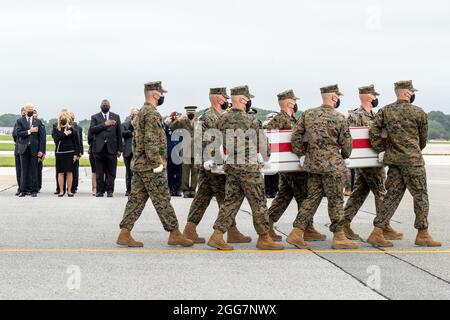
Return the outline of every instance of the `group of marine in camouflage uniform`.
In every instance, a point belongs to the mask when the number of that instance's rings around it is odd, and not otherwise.
[[[373,85],[359,88],[361,107],[351,112],[347,119],[335,109],[339,107],[341,94],[337,84],[321,88],[323,104],[319,107],[304,111],[297,121],[294,114],[298,111],[297,98],[292,89],[278,94],[280,112],[263,128],[271,130],[292,130],[292,151],[300,157],[301,172],[280,173],[279,192],[268,209],[264,189],[264,181],[261,168],[270,168],[270,149],[261,124],[256,118],[248,114],[254,97],[247,86],[232,87],[230,98],[225,88],[211,88],[209,97],[212,105],[198,118],[204,134],[210,129],[220,130],[223,148],[221,152],[213,151],[205,158],[198,174],[198,189],[190,208],[187,223],[182,234],[179,230],[178,221],[170,201],[165,165],[167,158],[166,137],[164,132],[162,118],[156,108],[163,103],[165,91],[159,81],[145,84],[145,103],[134,120],[133,153],[134,157],[131,166],[134,173],[131,191],[120,226],[121,230],[117,243],[128,247],[142,247],[143,243],[133,239],[131,231],[150,197],[166,232],[170,232],[169,245],[191,246],[195,243],[206,243],[205,239],[198,235],[196,229],[213,197],[218,201],[219,212],[213,227],[214,231],[207,244],[211,247],[221,250],[233,250],[232,243],[247,243],[252,241],[251,237],[242,234],[236,226],[236,216],[245,197],[251,207],[254,227],[258,235],[257,248],[265,250],[283,250],[282,237],[276,233],[274,227],[294,197],[298,206],[298,213],[286,242],[300,249],[309,249],[308,241],[324,241],[327,237],[314,229],[313,218],[324,196],[328,201],[328,211],[331,222],[329,229],[333,234],[332,249],[357,249],[360,237],[351,229],[351,222],[371,191],[375,195],[376,211],[374,228],[367,241],[376,247],[393,247],[391,240],[400,240],[404,236],[392,228],[390,222],[407,188],[414,198],[415,226],[418,232],[415,244],[421,246],[441,246],[428,233],[428,214],[429,208],[425,167],[421,151],[426,145],[428,133],[427,114],[413,103],[416,90],[410,81],[402,81],[395,83],[396,102],[382,108],[376,113],[372,110],[378,106],[378,94]],[[368,126],[370,139],[373,149],[379,153],[379,159],[388,169],[387,180],[384,167],[357,169],[355,188],[345,206],[343,192],[347,171],[346,162],[352,151],[351,126]],[[230,130],[245,132],[252,130],[256,135],[246,135],[244,147],[240,150],[235,136],[231,141],[226,137]],[[224,161],[224,174],[213,173],[210,168]],[[204,152],[209,140],[202,135],[202,146]],[[251,153],[257,149],[258,155],[256,161]],[[387,134],[387,139],[382,138],[383,129]]]

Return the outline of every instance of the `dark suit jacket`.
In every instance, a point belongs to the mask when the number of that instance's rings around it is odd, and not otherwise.
[[[109,127],[105,126],[105,119],[102,112],[96,114],[91,117],[90,129],[93,136],[92,151],[94,153],[100,153],[104,146],[106,139],[107,143],[107,149],[109,154],[116,154],[123,151],[122,128],[120,120],[120,116],[114,113],[109,112],[109,120],[116,120],[116,125]]]
[[[73,124],[73,128],[77,133],[79,142],[78,140],[78,142],[80,155],[82,155],[84,154],[83,137],[83,131],[82,127],[80,127],[75,121]]]
[[[39,152],[45,153],[46,149],[46,135],[45,130],[42,130],[43,125],[41,121],[38,119],[33,118],[32,123],[33,127],[39,127],[39,131],[35,133],[27,134],[30,127],[27,121],[26,117],[21,117],[23,118],[18,119],[15,126],[15,133],[17,138],[18,148],[18,154],[24,154],[28,146],[30,146],[31,154],[36,157]]]
[[[123,156],[126,157],[130,157],[132,154],[132,145],[133,133],[134,129],[131,123],[131,121],[128,121],[122,124],[122,134],[124,141],[124,145]]]

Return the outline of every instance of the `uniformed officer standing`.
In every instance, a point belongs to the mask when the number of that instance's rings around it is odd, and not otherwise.
[[[202,127],[203,139],[202,143],[204,152],[203,153],[205,165],[199,170],[198,181],[198,189],[190,208],[186,226],[183,233],[187,238],[192,240],[196,243],[204,243],[205,239],[198,236],[196,228],[202,219],[206,210],[209,205],[212,198],[215,197],[220,208],[224,201],[225,193],[226,175],[213,173],[211,171],[211,166],[215,163],[221,162],[221,159],[217,159],[220,155],[216,154],[214,149],[210,154],[207,154],[206,147],[213,141],[210,141],[213,137],[211,130],[217,130],[217,122],[220,116],[229,106],[227,99],[230,99],[226,92],[226,88],[210,88],[209,97],[212,106],[200,116],[199,121]],[[233,223],[227,233],[227,243],[243,243],[250,242],[252,238],[242,235],[236,226],[234,216]]]
[[[429,205],[425,165],[421,150],[425,148],[428,138],[428,125],[427,114],[419,107],[413,104],[416,90],[411,81],[400,81],[395,84],[396,102],[382,108],[378,113],[369,131],[370,140],[374,149],[380,153],[380,160],[383,159],[384,164],[389,166],[386,184],[387,192],[384,199],[383,210],[377,213],[374,223],[375,227],[367,242],[380,247],[385,240],[382,231],[386,228],[399,205],[407,188],[414,198],[415,226],[418,230],[415,245],[434,247],[441,246],[440,242],[434,241],[428,232],[428,221]],[[383,144],[382,132],[384,128],[387,132],[387,145]]]
[[[184,198],[194,198],[196,193],[198,174],[198,168],[195,164],[195,150],[194,137],[195,127],[198,120],[196,119],[195,114],[197,107],[195,106],[185,106],[186,114],[172,122],[169,129],[173,132],[178,129],[182,129],[189,133],[190,139],[186,136],[183,137],[183,154],[182,177],[182,189]]]
[[[299,210],[303,201],[307,195],[307,172],[296,172],[292,173],[280,173],[279,190],[269,209],[269,233],[274,241],[281,241],[282,237],[276,233],[273,227],[274,223],[278,222],[282,215],[286,210],[293,198],[295,198]],[[297,121],[295,114],[298,110],[298,106],[296,102],[297,98],[292,90],[287,90],[277,95],[281,111],[273,118],[269,122],[265,127],[268,130],[292,130]],[[306,228],[304,235],[305,241],[322,241],[326,239],[325,235],[319,233],[313,226],[313,219]]]
[[[344,231],[347,238],[353,240],[360,240],[359,235],[354,232],[351,227],[351,223],[371,191],[374,194],[376,211],[380,212],[386,192],[385,187],[386,174],[384,168],[362,168],[356,169],[356,177],[354,189],[345,206],[344,211],[345,220]],[[377,107],[379,103],[377,96],[380,94],[375,91],[374,85],[359,88],[359,94],[361,102],[361,107],[353,111],[349,112],[348,122],[350,127],[368,127],[373,123],[376,113],[372,110]],[[397,232],[388,224],[383,231],[385,239],[392,240],[400,240],[403,235]],[[392,243],[382,241],[381,245],[387,246]]]
[[[226,180],[224,204],[220,208],[218,217],[214,225],[214,232],[208,242],[209,246],[222,250],[233,250],[232,246],[224,242],[223,235],[229,230],[233,223],[233,219],[245,196],[249,202],[252,212],[254,226],[259,236],[257,243],[257,249],[278,250],[283,249],[282,245],[275,243],[269,235],[267,206],[264,190],[264,181],[261,171],[261,165],[257,159],[256,153],[258,148],[265,166],[270,166],[268,158],[269,154],[267,139],[260,136],[262,128],[257,120],[245,111],[251,107],[251,100],[254,96],[249,91],[248,86],[241,86],[231,89],[232,103],[232,109],[226,112],[219,118],[217,128],[223,133],[223,141],[228,157],[224,166],[227,176]]]
[[[304,170],[309,173],[308,182],[308,192],[307,197],[303,202],[298,216],[294,223],[294,228],[288,237],[287,242],[301,249],[309,248],[308,243],[304,241],[304,232],[310,223],[320,204],[322,199],[325,195],[328,200],[328,211],[331,222],[330,231],[334,233],[332,244],[332,249],[357,249],[358,245],[345,237],[343,230],[344,217],[343,212],[343,193],[346,165],[344,159],[349,158],[352,150],[352,140],[347,121],[344,116],[334,109],[339,108],[341,94],[336,84],[321,88],[323,102],[322,106],[303,112],[294,130],[292,137],[292,147],[295,154],[302,157],[306,155],[304,159]],[[305,134],[308,138],[308,146],[306,152],[303,142]]]
[[[133,172],[131,190],[125,210],[123,219],[120,225],[121,231],[116,244],[132,247],[143,247],[143,243],[132,239],[131,231],[142,212],[148,199],[150,198],[161,221],[165,230],[170,232],[168,245],[180,245],[186,247],[192,246],[193,242],[182,235],[178,228],[178,221],[170,201],[170,195],[167,183],[167,175],[163,165],[167,163],[167,143],[161,116],[156,108],[164,103],[164,91],[161,82],[151,82],[146,84],[144,89],[146,102],[137,115],[133,123],[134,131],[132,146],[133,157],[130,168]]]

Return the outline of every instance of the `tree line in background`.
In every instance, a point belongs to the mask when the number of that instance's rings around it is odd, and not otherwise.
[[[428,113],[429,127],[429,139],[433,140],[437,139],[441,139],[450,140],[450,115],[445,114],[440,111],[432,111]],[[0,116],[0,127],[13,127],[19,116],[14,114],[4,114]],[[266,109],[254,108],[258,111],[256,117],[262,121],[266,118],[267,114],[271,113],[276,111],[264,110]],[[47,121],[42,119],[48,133],[50,134],[54,123],[56,123],[57,119],[51,119]],[[86,134],[90,124],[90,120],[85,119],[78,122],[81,127]],[[202,114],[201,110],[198,114]]]

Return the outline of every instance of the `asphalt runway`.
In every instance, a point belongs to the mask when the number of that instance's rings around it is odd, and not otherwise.
[[[443,242],[442,248],[420,248],[414,245],[416,232],[413,228],[414,218],[412,199],[408,192],[393,219],[393,227],[405,233],[404,240],[396,242],[391,250],[376,249],[361,241],[358,251],[334,251],[330,249],[331,234],[328,230],[327,203],[323,201],[315,218],[315,226],[329,237],[326,242],[312,243],[312,250],[297,250],[287,244],[284,252],[270,252],[255,250],[256,235],[252,225],[249,205],[245,202],[237,218],[237,223],[242,232],[253,237],[253,243],[235,246],[236,252],[218,252],[205,245],[197,245],[192,248],[174,248],[167,245],[168,234],[164,232],[150,201],[134,230],[135,237],[145,243],[144,249],[130,249],[118,247],[115,243],[125,204],[123,170],[120,170],[114,199],[95,198],[90,195],[89,169],[81,169],[80,193],[74,198],[57,198],[54,194],[54,170],[47,170],[44,175],[44,189],[38,198],[19,198],[14,196],[15,187],[0,191],[0,299],[273,299],[450,299],[450,165],[448,160],[437,157],[428,162],[427,168],[431,208],[430,217],[430,231],[435,238]],[[371,195],[355,219],[354,228],[365,240],[371,231],[374,214],[374,201]],[[202,236],[209,237],[212,232],[212,225],[218,211],[217,204],[213,201],[198,229]],[[191,199],[171,198],[180,222],[180,230],[184,227]],[[280,233],[287,235],[296,214],[296,204],[292,203],[276,227]],[[13,181],[3,170],[3,181]]]

